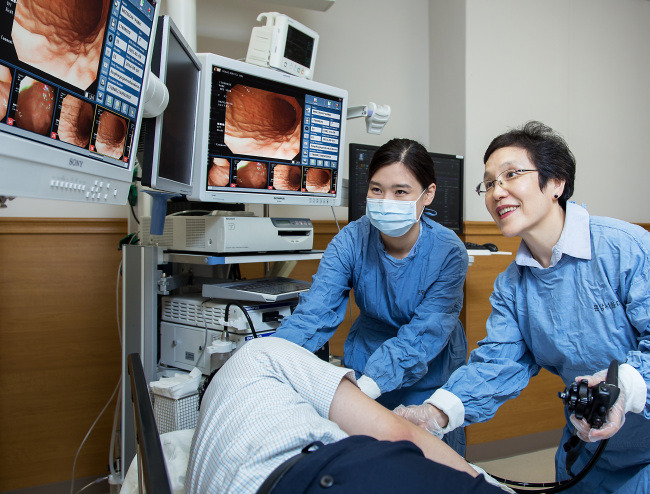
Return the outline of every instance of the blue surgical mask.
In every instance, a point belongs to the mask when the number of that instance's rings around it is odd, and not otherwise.
[[[427,190],[426,188],[419,197],[413,201],[398,200],[376,199],[367,198],[366,203],[366,215],[369,219],[371,224],[387,236],[394,237],[399,237],[403,235],[418,221],[420,217],[417,213],[417,201]]]

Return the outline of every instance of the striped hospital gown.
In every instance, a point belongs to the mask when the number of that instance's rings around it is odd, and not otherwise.
[[[266,337],[249,342],[236,352],[215,376],[204,396],[195,436],[192,445],[185,486],[185,493],[254,493],[268,476],[278,465],[299,452],[305,445],[317,440],[328,444],[348,437],[336,424],[328,420],[329,408],[338,385],[344,376],[354,382],[354,372],[325,363],[306,350],[286,340],[273,337]]]

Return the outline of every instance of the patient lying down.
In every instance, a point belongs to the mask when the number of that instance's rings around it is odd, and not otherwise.
[[[315,492],[327,487],[336,492],[404,492],[435,487],[438,492],[497,493],[504,490],[491,484],[442,441],[371,400],[357,388],[353,371],[328,364],[301,347],[280,338],[267,337],[246,343],[215,376],[204,395],[195,436],[192,443],[185,488],[187,493],[250,493],[263,492],[284,493]],[[288,470],[280,466],[304,450],[309,453],[302,455]],[[276,480],[280,471],[285,472]]]

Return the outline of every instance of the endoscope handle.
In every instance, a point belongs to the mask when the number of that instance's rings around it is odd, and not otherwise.
[[[615,358],[610,364],[607,372],[606,383],[611,384],[618,386],[618,371],[619,363]]]

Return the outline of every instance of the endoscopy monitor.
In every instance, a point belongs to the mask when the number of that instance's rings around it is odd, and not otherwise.
[[[435,213],[433,220],[461,235],[463,228],[463,157],[461,156],[429,152],[434,164],[437,183],[435,198],[427,208]],[[348,207],[348,222],[355,221],[365,214],[365,209],[368,186],[368,166],[378,146],[350,143],[349,148],[349,184]]]
[[[158,6],[156,0],[99,0],[91,2],[55,2],[48,0],[19,1],[3,0],[0,15],[0,177],[0,195],[72,200],[94,203],[125,204],[132,179],[137,141],[143,107],[143,99],[151,50],[151,38],[155,28]]]
[[[141,144],[143,148],[142,169],[142,184],[157,190],[191,196],[192,185],[193,155],[194,151],[201,65],[196,55],[169,16],[161,16],[158,22],[151,64],[151,70],[166,86],[169,93],[169,102],[164,112],[156,118],[144,118]]]
[[[211,54],[200,54],[199,58],[203,66],[201,88],[198,138],[194,173],[196,200],[214,202],[308,205],[326,205],[337,206],[341,204],[345,130],[347,107],[347,91],[280,72]]]

